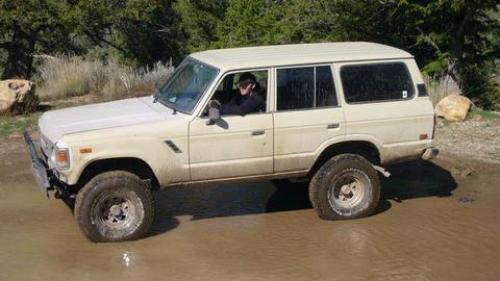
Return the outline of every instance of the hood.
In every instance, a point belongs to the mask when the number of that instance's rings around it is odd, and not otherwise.
[[[53,143],[60,139],[63,135],[80,132],[108,128],[134,125],[142,123],[158,121],[165,119],[166,114],[172,114],[172,111],[159,103],[153,104],[151,96],[143,98],[135,98],[96,104],[74,107],[46,112],[40,117],[39,126],[41,133]]]

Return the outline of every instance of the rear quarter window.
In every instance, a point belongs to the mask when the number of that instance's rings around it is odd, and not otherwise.
[[[415,94],[414,86],[408,70],[405,64],[401,62],[395,63],[383,63],[355,65],[346,65],[341,68],[341,77],[344,93],[347,103],[359,103],[374,102],[412,99]]]

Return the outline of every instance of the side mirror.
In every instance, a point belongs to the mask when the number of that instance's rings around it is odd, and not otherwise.
[[[217,122],[216,121],[220,120],[220,112],[219,108],[215,107],[209,107],[208,115],[209,119],[209,120],[206,121],[206,125],[213,125]]]

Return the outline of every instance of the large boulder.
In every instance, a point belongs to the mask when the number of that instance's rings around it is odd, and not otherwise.
[[[24,113],[32,111],[36,109],[37,103],[37,98],[34,92],[34,87],[33,83],[27,80],[13,79],[6,80],[0,81],[0,115],[9,114],[17,114]]]
[[[436,104],[435,112],[438,117],[442,117],[449,121],[455,122],[457,121],[461,121],[465,120],[469,110],[472,103],[469,99],[463,96],[455,94],[451,94],[444,98]]]

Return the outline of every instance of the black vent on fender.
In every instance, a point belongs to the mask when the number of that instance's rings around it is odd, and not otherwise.
[[[169,140],[166,140],[165,143],[176,153],[182,153],[182,152],[173,141]]]

